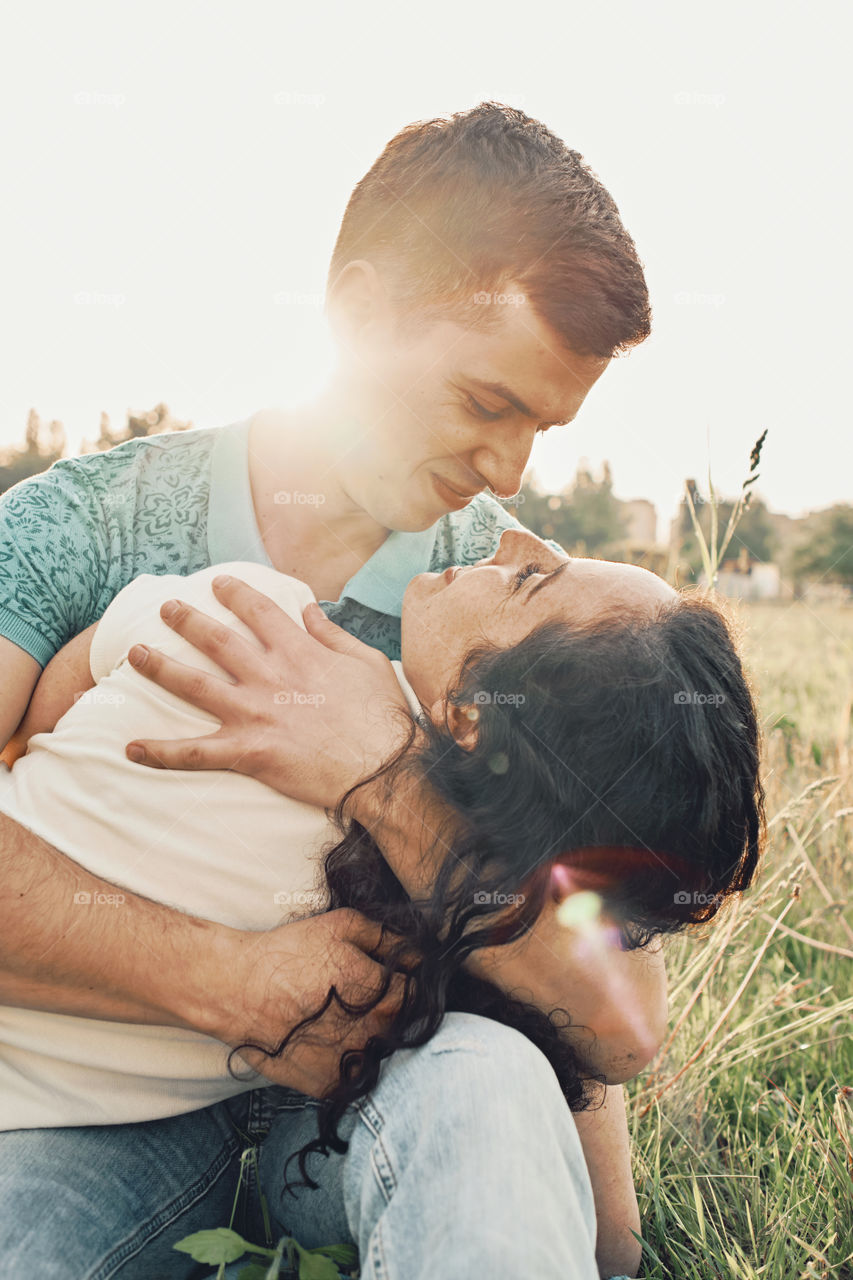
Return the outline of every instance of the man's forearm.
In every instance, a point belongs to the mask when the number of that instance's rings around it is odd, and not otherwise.
[[[665,964],[660,946],[627,953],[562,925],[557,920],[557,904],[549,899],[534,927],[523,938],[511,944],[479,949],[466,962],[467,969],[518,995],[528,998],[546,1011],[564,1007],[578,1030],[571,1036],[591,1070],[604,1073],[609,1083],[617,1084],[636,1075],[653,1056],[663,1038],[667,1017]],[[407,775],[390,786],[382,779],[358,790],[349,810],[372,834],[398,879],[411,897],[427,897],[440,864],[447,851],[437,838],[448,811],[414,778]]]
[[[95,876],[9,817],[0,813],[0,1003],[109,1020],[204,1029],[215,1022],[217,1011],[209,1006],[221,989],[218,983],[204,981],[205,964],[213,965],[234,930],[140,897]]]

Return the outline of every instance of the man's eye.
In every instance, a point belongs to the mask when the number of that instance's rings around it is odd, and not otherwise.
[[[514,590],[519,590],[528,577],[535,573],[541,572],[540,566],[534,563],[530,563],[517,571],[513,578]]]
[[[466,394],[465,398],[466,406],[472,414],[486,420],[498,420],[502,415],[502,411],[494,412],[488,410],[470,396]]]

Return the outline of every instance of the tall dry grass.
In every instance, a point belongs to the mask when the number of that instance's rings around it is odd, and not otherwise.
[[[853,878],[853,788],[850,767],[850,718],[853,693],[853,607],[795,604],[740,605],[744,645],[758,695],[766,737],[765,775],[768,796],[769,842],[758,884],[704,933],[668,942],[671,1017],[669,1037],[648,1072],[627,1086],[645,1247],[643,1278],[803,1280],[807,1277],[853,1278],[853,930],[850,907]]]

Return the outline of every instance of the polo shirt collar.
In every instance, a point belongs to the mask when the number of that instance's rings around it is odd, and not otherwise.
[[[272,567],[257,524],[251,492],[248,455],[250,418],[223,428],[217,432],[211,458],[207,540],[210,564],[247,560]],[[345,584],[339,599],[349,598],[386,615],[401,617],[403,594],[412,577],[430,569],[437,532],[437,524],[418,532],[392,531],[376,551]]]

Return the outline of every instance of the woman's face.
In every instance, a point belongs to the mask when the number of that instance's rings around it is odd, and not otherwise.
[[[579,624],[611,614],[646,613],[677,595],[673,588],[652,572],[636,566],[600,560],[562,557],[529,531],[506,530],[495,554],[471,566],[453,567],[441,573],[424,573],[412,579],[404,596],[402,614],[402,661],[405,674],[423,706],[441,716],[445,693],[456,678],[468,649],[482,642],[504,649],[516,644],[546,620],[561,619]]]

